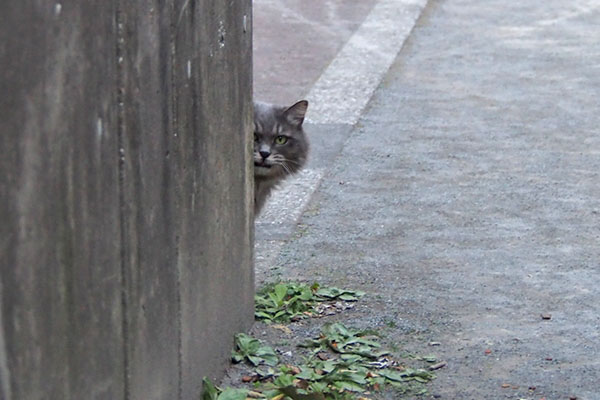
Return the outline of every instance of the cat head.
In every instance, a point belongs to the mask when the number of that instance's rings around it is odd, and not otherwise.
[[[254,174],[256,178],[276,178],[297,172],[306,162],[309,147],[308,140],[302,126],[308,105],[307,100],[302,100],[289,107],[282,107],[270,104],[258,102],[254,102]]]

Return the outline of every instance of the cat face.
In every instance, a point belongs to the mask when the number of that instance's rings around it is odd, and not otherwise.
[[[254,172],[255,178],[279,178],[296,172],[305,164],[308,151],[308,140],[302,128],[304,118],[308,105],[308,101],[302,100],[289,107],[281,107],[263,103],[254,102]]]

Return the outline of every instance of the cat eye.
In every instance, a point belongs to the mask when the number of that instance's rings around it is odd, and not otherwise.
[[[288,142],[288,138],[285,136],[280,136],[282,135],[275,137],[275,143],[279,145],[283,145],[287,143]]]
[[[255,132],[254,134],[254,140],[256,143],[259,139],[257,134]]]

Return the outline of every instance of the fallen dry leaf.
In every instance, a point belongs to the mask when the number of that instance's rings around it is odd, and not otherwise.
[[[295,387],[302,389],[306,389],[308,388],[310,383],[309,382],[304,380],[297,379],[293,381]]]
[[[275,324],[271,326],[273,328],[281,331],[289,335],[293,334],[292,333],[291,329],[288,327],[284,325],[279,324]]]
[[[431,365],[430,365],[428,369],[431,371],[432,371],[443,368],[444,367],[448,364],[446,363],[448,362],[442,361],[435,364]]]
[[[294,375],[300,374],[301,373],[301,369],[299,367],[291,365],[286,365]]]

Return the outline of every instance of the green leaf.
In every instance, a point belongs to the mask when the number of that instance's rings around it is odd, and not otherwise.
[[[363,360],[363,357],[359,356],[361,355],[351,354],[342,354],[341,357],[343,360],[351,364],[357,363]]]
[[[281,310],[277,312],[272,316],[272,317],[273,320],[277,320],[283,318],[281,317],[287,316],[288,312],[285,310]]]
[[[321,342],[320,340],[310,339],[308,339],[303,342],[299,344],[298,343],[298,347],[309,348],[316,347],[320,347],[322,343]]]
[[[294,379],[295,379],[293,375],[285,374],[278,376],[273,382],[274,385],[278,387],[282,387],[293,386]]]
[[[420,369],[406,369],[402,371],[397,371],[388,369],[384,369],[377,372],[382,376],[390,380],[401,382],[403,381],[414,380],[424,383],[429,381],[433,379],[434,375],[424,370]]]
[[[256,366],[260,365],[263,360],[262,358],[252,355],[247,355],[246,357],[250,363],[254,366]]]
[[[406,385],[408,384],[404,382],[394,381],[388,381],[384,383],[387,383],[396,389],[396,390],[402,392],[400,393],[404,393],[408,390],[409,386]]]
[[[309,389],[311,392],[322,393],[323,393],[327,391],[327,383],[323,382],[315,381],[317,382],[313,382],[309,385]]]
[[[406,374],[402,372],[394,370],[387,369],[383,369],[383,370],[378,371],[379,375],[380,375],[390,380],[394,381],[401,382],[405,381]]]
[[[262,342],[243,333],[241,333],[235,336],[235,342],[237,350],[232,353],[232,358],[234,362],[240,362],[246,359],[255,366],[265,363],[269,365],[277,365],[278,359],[274,351],[271,347],[262,344]]]
[[[274,287],[274,294],[278,304],[281,304],[285,298],[288,292],[288,287],[283,284],[279,284]]]
[[[217,400],[218,398],[218,391],[217,389],[208,378],[204,377],[203,380],[203,394],[202,399],[205,400]]]
[[[434,374],[425,370],[421,369],[407,369],[406,371],[409,375],[410,376],[418,377],[423,379],[430,380],[434,378],[435,376]]]
[[[348,379],[357,384],[364,385],[368,384],[367,383],[366,378],[366,373],[349,373],[346,375]]]
[[[345,390],[356,392],[364,392],[365,388],[361,385],[355,383],[351,381],[337,381],[333,383],[334,386],[340,389]]]
[[[264,363],[270,366],[274,366],[277,365],[278,361],[278,357],[274,354],[265,354],[260,356],[260,357],[264,362]]]
[[[327,288],[322,288],[316,291],[314,295],[330,300],[339,299],[345,301],[355,301],[359,299],[364,296],[365,292],[340,289],[335,287],[329,287]]]
[[[252,340],[252,338],[242,333],[235,335],[235,344],[240,351],[247,351],[249,344]]]
[[[380,385],[378,386],[383,386],[386,382],[386,378],[385,378],[381,376],[376,376],[378,377],[374,377],[368,378],[368,381],[369,385],[373,386],[376,384]]]
[[[320,369],[327,373],[330,373],[335,370],[336,366],[336,361],[334,360],[327,360],[323,362]]]
[[[279,392],[285,394],[285,399],[291,398],[293,400],[326,400],[323,393],[309,393],[305,390],[301,389],[297,389],[296,387],[290,385],[290,386],[279,388]]]
[[[300,294],[298,296],[299,299],[304,301],[308,301],[313,300],[313,296],[314,298],[312,291],[307,287],[305,287],[300,290]]]
[[[219,395],[217,399],[220,400],[245,400],[247,396],[249,390],[241,389],[227,388]]]
[[[338,298],[341,300],[349,302],[352,301],[357,301],[362,295],[351,294],[349,293],[344,293],[346,294],[341,294]]]
[[[232,352],[232,361],[235,363],[239,363],[243,361],[245,357],[240,354],[235,352]]]
[[[340,293],[339,289],[338,289],[334,287],[331,287],[327,288],[322,288],[318,289],[315,293],[315,295],[323,297],[333,298],[339,295]]]
[[[349,329],[344,325],[340,323],[336,323],[329,325],[328,331],[331,335],[335,336],[336,335],[340,335],[347,338],[348,337],[354,336],[350,329]]]
[[[271,377],[275,375],[275,373],[274,369],[269,367],[266,371],[260,369],[256,369],[255,372],[261,379],[265,379]]]
[[[380,348],[381,344],[373,340],[363,338],[359,337],[360,338],[352,339],[353,340],[346,342],[349,344],[357,343],[368,346],[369,347]]]
[[[317,381],[323,378],[322,377],[322,376],[316,373],[314,369],[310,368],[303,368],[301,372],[300,373],[295,375],[295,378],[304,380],[309,381]]]
[[[258,312],[255,312],[255,318],[258,319],[262,319],[271,320],[273,319],[273,315],[265,312],[260,311],[256,311]]]

